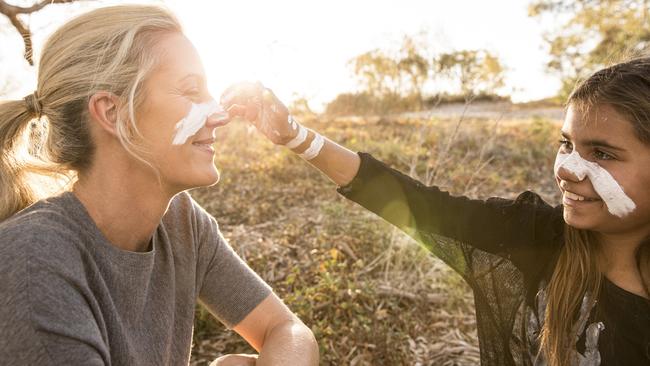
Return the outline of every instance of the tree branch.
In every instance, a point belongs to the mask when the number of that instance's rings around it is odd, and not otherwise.
[[[68,3],[73,2],[77,0],[42,0],[31,6],[27,7],[16,6],[7,3],[3,0],[0,0],[0,13],[8,17],[11,23],[19,33],[23,39],[25,48],[24,57],[32,67],[34,64],[32,56],[33,55],[32,42],[32,35],[28,25],[21,21],[18,17],[19,14],[31,14],[40,10],[49,4]]]

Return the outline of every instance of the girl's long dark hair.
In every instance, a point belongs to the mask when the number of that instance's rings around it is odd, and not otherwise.
[[[576,340],[573,329],[584,295],[588,294],[591,301],[597,300],[602,282],[604,261],[601,256],[601,248],[591,232],[574,228],[567,225],[565,232],[565,243],[547,288],[547,303],[544,326],[541,333],[542,350],[550,366],[562,366],[571,364]],[[596,72],[577,86],[568,98],[567,105],[585,112],[598,106],[607,105],[612,107],[632,125],[637,138],[644,143],[650,145],[650,55],[644,54],[627,60]],[[637,253],[637,263],[646,293],[650,293],[650,245],[648,241],[642,244]]]

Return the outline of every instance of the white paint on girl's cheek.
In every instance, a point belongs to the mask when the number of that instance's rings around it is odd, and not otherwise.
[[[228,118],[228,114],[218,102],[213,99],[209,102],[198,104],[193,103],[189,112],[186,116],[175,125],[175,130],[176,132],[172,142],[173,145],[184,144],[188,138],[196,134],[205,124],[208,117],[214,114],[218,115],[215,119],[224,119]]]
[[[580,180],[589,177],[591,183],[600,197],[605,203],[610,213],[618,217],[622,217],[632,212],[636,207],[635,203],[625,194],[622,188],[609,172],[596,163],[583,159],[575,149],[571,154],[559,153],[556,158],[554,166],[554,171],[557,177],[560,168],[563,168],[575,175]]]

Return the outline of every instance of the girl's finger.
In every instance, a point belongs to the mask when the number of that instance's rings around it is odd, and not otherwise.
[[[232,119],[230,118],[222,119],[224,118],[214,119],[208,118],[206,122],[206,127],[211,128],[221,127],[226,125],[232,121]]]
[[[221,104],[227,107],[233,104],[244,104],[247,99],[254,98],[259,98],[263,90],[263,86],[258,82],[255,83],[251,82],[239,82],[228,87],[221,96],[220,99]]]
[[[234,104],[229,107],[228,107],[227,111],[229,115],[230,118],[232,119],[237,117],[244,118],[246,111],[247,106],[238,104]]]
[[[230,117],[227,111],[219,111],[221,112],[214,113],[208,116],[207,120],[206,121],[206,126],[209,127],[217,127],[222,126],[230,122]]]
[[[259,106],[254,103],[247,103],[246,105],[236,104],[231,105],[227,110],[230,118],[231,119],[239,117],[247,120],[250,122],[255,122],[259,113]]]
[[[247,103],[244,118],[252,122],[255,122],[258,118],[258,117],[260,110],[260,105],[259,105],[255,103]]]

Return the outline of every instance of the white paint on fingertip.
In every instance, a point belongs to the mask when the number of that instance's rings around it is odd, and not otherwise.
[[[609,172],[598,164],[584,159],[579,154],[575,149],[570,154],[562,153],[557,154],[554,166],[554,171],[557,177],[560,167],[572,173],[581,181],[588,177],[596,192],[605,203],[610,213],[618,217],[624,217],[633,211],[636,207],[635,203],[626,195],[623,189]]]

